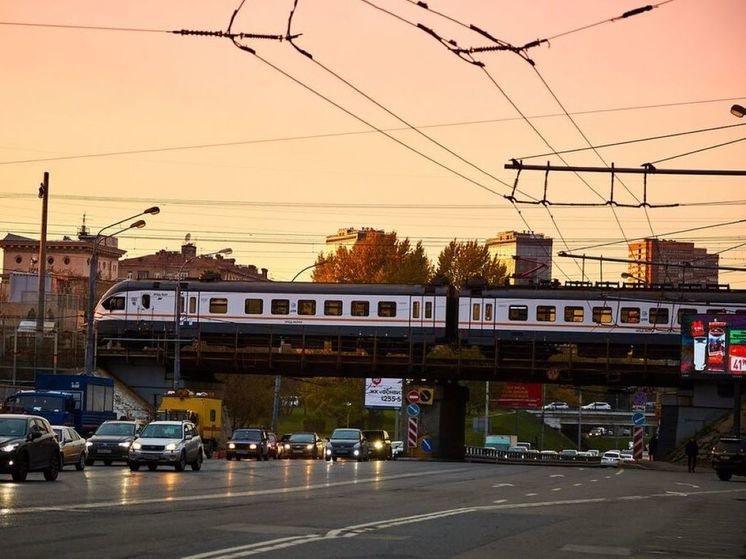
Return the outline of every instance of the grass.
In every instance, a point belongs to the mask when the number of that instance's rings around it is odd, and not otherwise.
[[[541,418],[524,411],[502,410],[496,410],[490,417],[490,434],[497,435],[507,435],[518,434],[518,441],[531,443],[534,448],[539,448],[541,437]],[[544,442],[543,449],[560,451],[569,448],[575,448],[576,444],[560,431],[544,425]],[[484,444],[484,433],[471,430],[472,417],[467,417],[466,434],[466,445],[480,446]]]

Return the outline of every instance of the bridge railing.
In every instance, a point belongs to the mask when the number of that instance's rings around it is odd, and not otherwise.
[[[565,455],[557,453],[541,452],[534,450],[526,451],[504,450],[486,447],[465,446],[465,460],[476,462],[513,463],[544,465],[569,465],[600,466],[601,462],[601,456],[573,455]]]

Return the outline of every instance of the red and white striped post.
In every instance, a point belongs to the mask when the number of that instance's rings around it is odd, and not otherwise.
[[[407,438],[408,448],[412,449],[417,447],[418,429],[418,424],[417,417],[408,417],[408,423]]]

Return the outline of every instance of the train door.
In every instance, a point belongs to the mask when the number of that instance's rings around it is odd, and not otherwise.
[[[196,290],[192,290],[187,286],[181,290],[180,312],[181,326],[184,327],[192,327],[197,325],[199,321],[199,292]]]

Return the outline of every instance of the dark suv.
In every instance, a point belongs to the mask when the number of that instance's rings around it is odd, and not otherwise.
[[[368,442],[368,448],[370,457],[385,460],[392,460],[392,455],[391,440],[388,434],[385,430],[367,430],[362,432]]]
[[[231,439],[227,442],[226,459],[229,460],[253,457],[260,461],[269,459],[269,447],[270,443],[267,431],[260,428],[244,428],[235,430]]]
[[[719,478],[724,481],[730,480],[733,475],[746,476],[746,439],[734,437],[724,438],[720,439],[712,450],[711,457],[712,466]]]
[[[113,461],[127,462],[131,445],[142,429],[142,423],[135,421],[107,421],[99,426],[94,435],[90,437],[86,443],[87,453],[86,465],[93,465],[96,460],[101,460],[106,466],[111,465]]]
[[[346,458],[355,459],[360,462],[369,460],[369,449],[367,441],[361,430],[350,428],[338,428],[333,431],[326,449],[326,461],[330,460],[335,461],[339,458]]]
[[[4,414],[0,416],[0,473],[10,473],[14,481],[24,481],[28,473],[41,471],[47,481],[53,481],[57,479],[60,468],[60,447],[51,426],[47,420],[39,416],[27,415]]]

